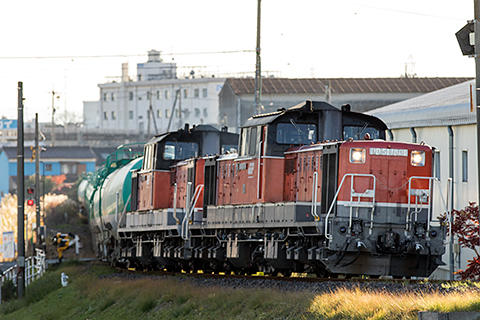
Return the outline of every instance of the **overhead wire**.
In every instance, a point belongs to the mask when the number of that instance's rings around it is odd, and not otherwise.
[[[425,13],[410,11],[396,9],[381,7],[374,6],[370,5],[355,3],[343,1],[333,0],[325,0],[325,1],[344,4],[349,5],[380,10],[386,11],[406,14],[413,15],[425,16],[427,17],[452,20],[466,21],[467,19],[456,17],[443,16]]]
[[[119,58],[130,57],[145,56],[145,52],[141,54],[135,54],[113,55],[96,55],[74,56],[29,56],[17,57],[19,56],[11,57],[0,57],[0,59],[70,59],[93,58]],[[219,54],[242,53],[246,53],[255,52],[255,50],[233,50],[231,51],[226,51],[198,52],[176,53],[161,53],[161,56],[191,55],[214,54]]]

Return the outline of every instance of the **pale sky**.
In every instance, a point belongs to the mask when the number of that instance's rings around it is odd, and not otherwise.
[[[51,121],[52,89],[58,92],[59,99],[55,98],[56,122],[62,123],[66,111],[82,118],[84,101],[99,100],[98,84],[110,81],[121,74],[121,64],[128,61],[130,76],[135,77],[137,63],[146,62],[148,49],[160,50],[164,62],[176,62],[180,73],[189,73],[193,68],[197,75],[206,72],[221,75],[249,72],[253,77],[255,65],[257,0],[138,0],[134,1],[88,0],[78,1],[26,0],[22,1],[1,1],[0,9],[0,116],[17,119],[17,81],[23,81],[25,104],[25,121],[31,120],[38,111],[41,123]],[[421,77],[475,77],[474,59],[462,56],[454,34],[474,17],[473,0],[294,0],[262,0],[262,24],[261,29],[262,71],[280,77],[398,77],[404,74],[406,63],[410,62],[408,72]]]

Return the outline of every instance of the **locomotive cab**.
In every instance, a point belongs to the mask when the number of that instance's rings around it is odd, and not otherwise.
[[[132,180],[132,210],[141,211],[172,207],[173,195],[172,185],[163,182],[171,180],[171,167],[178,162],[186,159],[195,158],[209,154],[217,154],[223,151],[234,151],[238,142],[238,135],[227,132],[226,127],[220,131],[209,125],[196,125],[191,128],[186,123],[184,129],[155,136],[145,144],[143,165],[141,169],[134,173]]]
[[[321,141],[332,141],[354,139],[363,139],[364,135],[368,133],[372,139],[384,139],[387,126],[379,119],[372,116],[351,112],[349,106],[345,106],[339,109],[325,102],[313,102],[308,100],[289,109],[280,109],[276,112],[254,116],[248,120],[241,129],[238,158],[234,159],[228,157],[219,159],[219,169],[222,174],[219,178],[219,191],[217,204],[229,204],[262,203],[296,200],[297,192],[293,199],[284,188],[292,188],[297,186],[284,185],[283,177],[280,172],[287,173],[292,164],[286,167],[285,159],[287,150],[292,150],[296,148],[303,148]],[[336,168],[336,155],[332,155],[329,160]],[[326,175],[324,179],[332,179]],[[301,164],[297,163],[296,168]]]

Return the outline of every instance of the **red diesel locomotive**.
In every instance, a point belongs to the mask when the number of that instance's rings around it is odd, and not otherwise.
[[[307,101],[294,107],[252,117],[242,127],[237,151],[220,154],[198,153],[198,145],[207,145],[220,151],[228,145],[205,134],[194,139],[194,132],[188,127],[189,134],[174,139],[154,138],[146,144],[142,168],[132,171],[131,207],[118,208],[125,212],[106,236],[102,235],[104,256],[114,262],[150,268],[159,268],[243,273],[258,272],[288,275],[292,272],[313,272],[320,276],[353,275],[390,275],[394,277],[429,276],[442,261],[447,226],[436,217],[445,211],[434,212],[433,199],[439,193],[433,177],[433,149],[425,144],[385,141],[386,126],[379,118],[350,111],[349,105],[338,109],[324,102]]]

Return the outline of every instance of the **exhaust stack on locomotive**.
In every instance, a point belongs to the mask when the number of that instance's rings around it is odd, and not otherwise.
[[[445,210],[433,206],[433,199],[441,194],[433,177],[433,149],[428,145],[385,141],[386,126],[379,118],[353,112],[346,106],[340,110],[324,102],[307,101],[289,109],[252,117],[242,126],[237,153],[227,152],[236,147],[236,135],[199,126],[157,136],[146,144],[141,168],[130,167],[121,173],[131,185],[130,208],[122,207],[122,214],[109,213],[94,222],[103,256],[115,263],[123,262],[144,267],[189,270],[280,273],[287,275],[293,272],[314,272],[319,276],[354,275],[390,275],[396,277],[429,276],[441,263],[447,226],[436,217]],[[101,199],[101,191],[98,196],[83,197],[93,200],[93,209]],[[104,221],[111,221],[112,228],[107,228]]]

